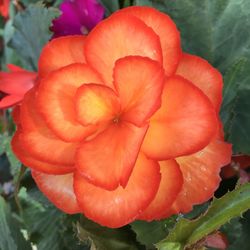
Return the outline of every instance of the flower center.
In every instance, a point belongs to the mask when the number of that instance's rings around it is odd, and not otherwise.
[[[112,121],[114,122],[112,123],[118,124],[120,121],[120,117],[119,116],[115,116]]]

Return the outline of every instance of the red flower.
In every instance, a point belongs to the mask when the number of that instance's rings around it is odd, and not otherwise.
[[[27,71],[17,66],[10,64],[8,65],[7,65],[10,72],[0,72],[0,91],[1,95],[0,100],[0,109],[7,108],[8,108],[18,103],[22,100],[25,93],[34,86],[35,80],[37,76],[37,73],[33,72]]]
[[[0,0],[0,16],[1,14],[4,18],[8,18],[9,14],[9,8],[10,0]]]
[[[181,52],[179,33],[174,23],[167,15],[148,7],[131,7],[117,12],[97,25],[88,36],[68,36],[53,40],[43,49],[39,62],[39,85],[26,94],[16,121],[19,126],[12,142],[13,150],[21,161],[32,169],[32,175],[42,192],[59,208],[68,213],[84,213],[86,217],[108,227],[119,227],[138,219],[147,220],[160,219],[175,213],[191,211],[193,205],[203,202],[211,198],[220,181],[219,174],[221,167],[230,161],[231,146],[223,141],[218,114],[222,97],[222,78],[219,72],[204,60]]]

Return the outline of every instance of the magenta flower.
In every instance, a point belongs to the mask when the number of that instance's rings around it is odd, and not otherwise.
[[[99,22],[103,19],[105,10],[103,6],[96,0],[66,0],[59,6],[62,13],[60,17],[54,20],[51,28],[54,33],[53,38],[61,36],[79,34],[86,34]]]

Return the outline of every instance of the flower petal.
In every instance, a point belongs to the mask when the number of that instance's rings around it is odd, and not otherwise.
[[[92,126],[85,127],[78,123],[76,119],[76,116],[74,100],[76,92],[78,87],[85,83],[96,83],[100,82],[98,75],[91,68],[85,64],[72,64],[53,72],[45,78],[40,81],[39,89],[37,98],[38,108],[50,129],[61,139],[67,141],[80,141],[93,132],[97,129]]]
[[[122,119],[133,123],[138,126],[145,124],[145,123],[160,106],[161,102],[161,97],[165,76],[163,69],[159,63],[148,58],[136,56],[130,56],[122,58],[116,61],[114,71],[114,84],[120,98],[121,103],[122,115]]]
[[[130,14],[142,20],[145,24],[153,29],[155,33],[159,36],[162,49],[163,57],[163,65],[165,69],[166,75],[169,76],[173,74],[176,70],[179,61],[181,57],[181,43],[179,31],[177,29],[175,24],[169,16],[153,8],[145,6],[135,6],[131,7],[125,8],[115,13],[117,14],[122,13]]]
[[[20,136],[20,140],[22,145],[30,155],[30,156],[42,161],[45,161],[49,163],[53,164],[74,165],[75,160],[74,159],[78,143],[68,143],[63,141],[52,133],[50,129],[49,130],[38,111],[36,105],[36,89],[33,89],[26,94],[21,107],[21,126],[23,130],[22,134]]]
[[[37,159],[30,156],[24,148],[20,140],[20,135],[23,133],[19,130],[18,130],[13,137],[11,143],[12,149],[15,154],[17,157],[24,165],[36,170],[49,174],[59,174],[57,175],[73,172],[74,168],[74,166],[65,165],[59,164],[51,164],[43,161],[37,160]]]
[[[213,67],[205,60],[197,56],[192,55],[184,53],[180,62],[178,66],[176,74],[181,76],[192,82],[195,85],[203,91],[203,93],[207,95],[210,100],[213,104],[217,112],[219,112],[220,107],[222,100],[222,95],[223,81],[222,76],[218,70]]]
[[[106,85],[113,87],[113,79],[112,81],[113,68],[116,60],[123,57],[131,55],[138,55],[148,57],[161,63],[162,61],[162,56],[160,42],[158,36],[153,32],[154,31],[137,18],[131,16],[120,14],[122,15],[115,15],[106,19],[97,25],[90,33],[86,39],[85,48],[85,54],[87,63],[98,71],[101,75]]]
[[[41,192],[44,193],[47,198],[58,208],[64,212],[70,214],[80,213],[81,211],[76,200],[76,197],[74,193],[73,186],[73,174],[59,175],[51,175],[32,170],[32,176]]]
[[[176,198],[178,194],[181,190],[183,182],[182,172],[180,170],[179,166],[175,160],[169,160],[165,161],[159,162],[160,165],[161,179],[160,185],[157,193],[154,199],[150,204],[137,219],[149,221],[153,220],[157,220],[165,218],[163,215],[171,206]]]
[[[16,104],[22,100],[23,98],[23,96],[17,95],[8,95],[6,96],[0,100],[0,109],[5,109],[10,107]]]
[[[108,121],[112,121],[115,117],[120,111],[120,104],[117,96],[114,91],[110,88],[103,85],[91,84],[85,84],[78,88],[76,93],[75,102],[76,112],[78,121],[85,126],[97,124],[101,122]]]
[[[84,48],[85,36],[81,35],[76,35],[72,36],[67,36],[58,38],[51,41],[47,43],[47,44],[43,49],[40,56],[38,66],[38,72],[40,77],[44,77],[50,73],[50,72],[71,64],[74,63],[85,63]]]
[[[188,156],[181,157],[176,159],[179,165],[183,175],[184,181],[182,189],[172,207],[171,212],[176,213],[182,212],[183,213],[189,212],[192,208],[193,205],[199,204],[204,202],[211,198],[213,194],[218,187],[220,180],[219,174],[222,167],[230,163],[231,157],[231,145],[215,138],[209,145],[202,150],[192,155]]]
[[[77,153],[76,160],[76,165],[79,172],[81,174],[90,182],[97,186],[99,186],[108,190],[113,190],[117,188],[119,184],[125,187],[130,176],[137,158],[140,148],[142,142],[148,127],[147,125],[143,127],[139,128],[130,123],[120,122],[122,123],[112,124],[104,131],[93,139],[89,141],[82,143]]]
[[[168,78],[165,84],[162,97],[162,106],[154,115],[151,119],[149,129],[147,133],[142,147],[144,152],[149,156],[155,159],[162,160],[168,159],[196,152],[205,147],[211,140],[216,133],[217,125],[217,119],[215,111],[209,99],[195,86],[190,82],[179,76]]]
[[[79,205],[83,210],[85,216],[104,226],[107,226],[113,228],[120,227],[129,223],[134,220],[137,215],[147,207],[154,197],[159,187],[160,179],[159,166],[157,162],[148,159],[143,155],[139,155],[133,172],[126,187],[126,188],[119,187],[113,191],[108,191],[91,184],[83,178],[80,174],[76,174],[74,180],[74,189]]]

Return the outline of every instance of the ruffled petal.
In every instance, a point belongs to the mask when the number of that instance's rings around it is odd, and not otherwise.
[[[74,99],[78,87],[85,83],[100,83],[100,79],[95,71],[85,64],[72,64],[53,72],[47,77],[40,81],[37,100],[38,108],[45,120],[49,128],[60,138],[65,141],[80,141],[92,133],[97,129],[93,126],[83,126],[77,121],[76,116]]]
[[[159,220],[165,218],[163,215],[168,211],[171,206],[176,198],[182,187],[183,182],[183,178],[179,166],[175,160],[170,160],[166,161],[159,162],[160,165],[161,179],[160,185],[157,193],[154,199],[150,204],[137,219],[149,221],[154,220]]]
[[[216,132],[217,128],[217,118],[216,113],[209,99],[195,86],[190,82],[179,76],[169,78],[166,82],[162,97],[162,107],[155,113],[150,122],[150,125],[143,144],[143,151],[149,156],[155,159],[162,160],[168,159],[197,152],[209,144]]]
[[[166,75],[169,76],[173,74],[176,70],[179,61],[181,57],[181,43],[179,31],[177,29],[175,24],[169,16],[153,8],[145,6],[135,6],[131,7],[125,8],[115,13],[117,14],[122,13],[130,14],[142,20],[145,24],[153,29],[155,33],[159,36],[162,50],[163,58],[163,65],[165,69]]]
[[[72,36],[66,36],[54,39],[48,43],[43,49],[40,56],[38,66],[38,72],[40,77],[44,77],[50,73],[50,72],[71,64],[74,63],[85,63],[84,48],[85,36],[81,35],[76,35]]]
[[[74,171],[74,165],[72,166],[60,164],[51,164],[47,162],[43,161],[41,161],[29,155],[23,146],[19,138],[20,138],[21,132],[22,131],[18,130],[13,137],[11,143],[12,149],[15,154],[20,161],[26,166],[30,167],[32,169],[43,172],[43,173],[52,174],[56,174],[58,175],[70,173]]]
[[[68,143],[63,141],[52,133],[50,129],[49,130],[38,111],[36,105],[36,91],[37,90],[33,89],[26,94],[23,102],[21,108],[21,126],[23,131],[19,138],[22,145],[32,157],[34,157],[39,160],[47,162],[53,164],[74,165],[75,160],[74,160],[77,147],[78,147],[78,143]]]
[[[140,147],[148,127],[147,125],[143,127],[139,128],[129,123],[123,122],[111,125],[104,131],[93,139],[89,141],[82,143],[77,153],[76,160],[76,165],[79,172],[90,182],[97,186],[99,186],[108,190],[113,190],[117,188],[119,184],[125,187],[135,164]]]
[[[123,58],[116,61],[114,71],[114,84],[120,98],[122,112],[121,119],[128,121],[135,124],[135,125],[140,126],[144,124],[160,106],[161,102],[161,96],[164,82],[165,78],[164,70],[159,63],[148,58],[136,56],[130,56]]]
[[[85,84],[79,88],[76,93],[75,102],[76,112],[78,121],[85,126],[98,124],[102,122],[112,121],[119,114],[120,110],[120,104],[117,96],[114,91],[110,88],[103,85],[91,84]]]
[[[159,166],[157,162],[148,159],[143,155],[139,155],[133,172],[126,187],[126,188],[119,187],[113,191],[108,191],[91,184],[83,178],[80,174],[76,174],[74,178],[74,189],[79,205],[82,209],[85,215],[85,216],[102,225],[113,228],[124,226],[134,220],[149,204],[155,196],[159,186],[160,180]]]
[[[113,87],[113,81],[112,77],[115,61],[120,58],[131,55],[136,55],[148,57],[161,63],[162,63],[162,56],[160,42],[158,36],[153,32],[154,31],[136,17],[121,14],[112,16],[99,23],[91,32],[86,39],[85,47],[85,55],[87,63],[97,70],[101,75],[106,85]]]
[[[36,171],[32,170],[32,176],[41,192],[44,193],[47,198],[58,208],[64,212],[70,214],[80,213],[81,211],[76,200],[76,197],[74,193],[73,186],[73,174],[59,175],[50,175],[46,174]]]
[[[218,187],[220,180],[219,174],[222,167],[230,163],[231,157],[231,145],[222,141],[218,139],[214,139],[209,145],[202,150],[192,155],[178,158],[176,160],[180,166],[184,180],[183,186],[181,191],[178,196],[171,209],[171,213],[186,213],[192,210],[192,206],[198,204],[202,203],[210,199],[215,191]]]
[[[213,67],[205,60],[197,56],[192,55],[184,53],[180,62],[178,66],[176,74],[177,74],[187,79],[203,91],[204,94],[206,94],[214,106],[217,112],[219,112],[220,107],[222,100],[222,96],[223,80],[222,76],[218,70]]]

